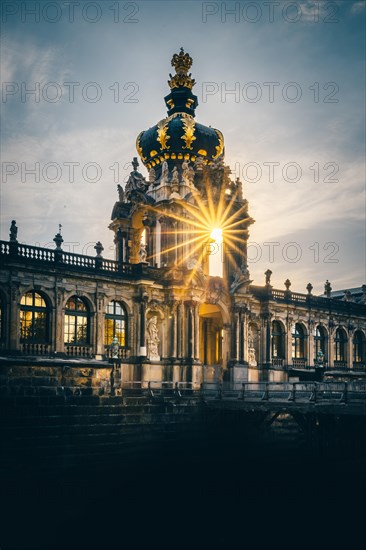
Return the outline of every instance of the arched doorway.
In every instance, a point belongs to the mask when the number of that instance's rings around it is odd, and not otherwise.
[[[221,310],[217,305],[204,303],[200,305],[199,311],[200,329],[200,341],[199,352],[200,360],[204,366],[204,380],[209,381],[217,381],[220,377],[223,364],[223,320]]]

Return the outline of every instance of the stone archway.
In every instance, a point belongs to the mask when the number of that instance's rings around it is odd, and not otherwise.
[[[200,305],[199,310],[200,333],[199,352],[199,357],[200,361],[204,366],[204,380],[209,381],[216,381],[220,378],[223,365],[223,339],[224,335],[223,324],[223,318],[221,310],[217,305],[205,303]]]

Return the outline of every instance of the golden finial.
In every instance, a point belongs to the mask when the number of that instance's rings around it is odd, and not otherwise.
[[[186,87],[190,89],[194,86],[195,80],[191,78],[191,74],[188,74],[188,71],[192,65],[193,61],[189,54],[184,52],[183,46],[181,48],[179,54],[174,54],[171,61],[171,65],[175,68],[177,74],[173,76],[170,74],[170,79],[168,83],[171,89],[175,88]]]

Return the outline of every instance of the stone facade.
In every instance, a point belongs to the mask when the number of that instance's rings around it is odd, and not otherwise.
[[[169,82],[172,92],[165,98],[168,108],[168,117],[137,137],[137,151],[149,172],[148,179],[138,171],[138,158],[133,159],[133,169],[124,189],[120,185],[110,224],[116,247],[116,260],[105,259],[101,242],[95,244],[96,256],[84,256],[63,251],[61,233],[56,234],[54,251],[18,243],[16,222],[12,220],[9,241],[0,242],[1,353],[4,358],[25,357],[42,357],[53,362],[77,360],[101,375],[103,368],[107,369],[102,378],[108,379],[112,365],[118,361],[120,381],[188,383],[197,388],[201,383],[221,380],[234,382],[264,380],[279,381],[316,367],[332,371],[365,374],[366,352],[366,285],[343,293],[333,293],[327,280],[323,297],[313,296],[310,282],[306,294],[292,292],[290,280],[285,281],[285,290],[272,289],[271,272],[266,270],[264,286],[252,286],[247,263],[247,247],[250,225],[254,222],[249,213],[241,181],[232,181],[230,168],[224,162],[224,141],[221,131],[196,123],[194,118],[197,99],[191,91],[195,81],[187,74],[193,60],[182,51],[172,58],[177,73]],[[210,265],[217,242],[217,233],[222,235],[222,276],[211,276]],[[92,375],[92,387],[99,387]],[[62,386],[59,374],[54,378]]]

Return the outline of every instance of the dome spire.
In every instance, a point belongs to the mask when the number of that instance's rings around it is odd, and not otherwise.
[[[170,94],[164,98],[168,111],[169,116],[175,113],[181,113],[183,112],[193,116],[195,115],[195,109],[198,104],[197,96],[194,95],[191,90],[195,84],[195,81],[188,72],[192,65],[193,61],[189,54],[185,52],[182,46],[178,55],[176,52],[171,59],[171,64],[175,69],[176,73],[173,77],[171,73],[168,83],[171,90]]]
[[[171,65],[175,68],[176,73],[173,77],[170,73],[170,79],[168,83],[171,89],[184,87],[192,89],[195,84],[195,80],[191,78],[191,73],[188,74],[188,71],[192,65],[193,61],[189,54],[184,52],[183,46],[181,48],[179,54],[174,54],[171,61]]]

